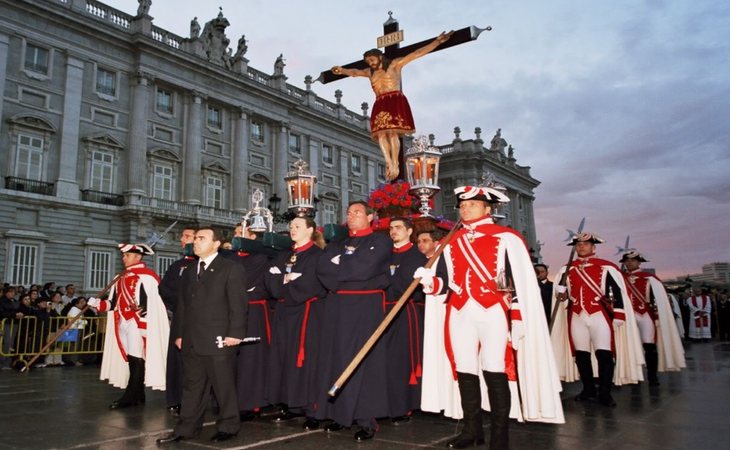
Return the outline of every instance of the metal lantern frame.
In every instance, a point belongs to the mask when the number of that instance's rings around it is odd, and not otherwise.
[[[441,190],[438,184],[440,161],[442,154],[439,149],[431,145],[429,139],[425,136],[421,136],[414,139],[413,144],[405,153],[405,160],[407,176],[410,187],[409,192],[413,195],[418,197],[421,203],[419,210],[424,217],[431,217],[430,212],[429,199]]]
[[[251,200],[254,205],[242,218],[242,224],[244,237],[247,229],[253,232],[272,232],[274,219],[273,215],[269,209],[260,205],[264,198],[264,194],[262,190],[257,187],[253,192]]]
[[[311,173],[308,168],[308,163],[300,159],[293,163],[294,170],[290,171],[284,179],[286,184],[287,198],[287,207],[289,211],[297,216],[313,216],[315,208],[315,188],[317,181],[316,176]]]

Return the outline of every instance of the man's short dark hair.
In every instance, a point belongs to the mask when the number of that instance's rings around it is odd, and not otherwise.
[[[208,230],[212,231],[213,235],[213,241],[220,241],[222,245],[224,240],[223,235],[220,229],[215,228],[212,226],[203,226],[199,228],[195,231],[198,232],[204,230]]]
[[[541,267],[545,269],[545,271],[548,271],[548,266],[546,264],[542,263],[536,263],[538,264],[534,264],[533,266],[535,269],[539,267]]]
[[[363,200],[353,200],[348,203],[348,209],[353,205],[357,204],[362,205],[365,209],[367,215],[372,214],[375,212],[373,208],[366,202]]]
[[[402,221],[407,230],[408,229],[412,230],[414,227],[412,220],[406,217],[398,216],[391,218],[390,222],[391,224],[396,221]]]

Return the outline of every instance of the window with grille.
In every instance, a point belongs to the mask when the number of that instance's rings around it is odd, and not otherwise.
[[[113,155],[109,153],[98,151],[94,151],[92,155],[90,183],[90,189],[102,192],[110,193],[113,192],[112,186],[113,166]]]
[[[39,246],[30,244],[12,244],[11,251],[10,266],[10,283],[13,285],[19,285],[28,286],[36,282],[38,259],[40,250]]]
[[[223,181],[221,178],[214,176],[207,176],[206,179],[206,206],[210,206],[216,208],[222,208],[223,186]]]
[[[329,201],[323,201],[322,219],[324,224],[336,224],[340,222],[337,219],[336,206],[333,202]]]
[[[49,70],[49,50],[31,44],[27,44],[25,52],[25,61],[24,66],[26,70],[47,75]]]
[[[173,112],[172,93],[166,90],[158,88],[156,98],[156,110],[163,113],[172,114]]]
[[[18,144],[16,156],[15,177],[33,180],[41,180],[42,173],[43,153],[43,138],[20,134],[18,136]]]
[[[88,288],[92,290],[101,290],[107,285],[112,278],[112,252],[110,251],[91,250],[89,253],[89,267]]]
[[[300,135],[296,134],[289,134],[289,151],[296,154],[301,154],[301,139]]]
[[[156,263],[156,272],[161,278],[171,265],[176,259],[176,258],[172,256],[158,255]]]
[[[97,68],[96,79],[96,92],[107,95],[112,96],[116,96],[116,73],[101,68]]]
[[[358,155],[351,155],[351,169],[353,173],[360,174],[362,171],[362,160],[360,156]]]
[[[173,199],[174,179],[173,169],[171,166],[161,165],[154,165],[153,182],[153,197],[158,199],[171,200]]]

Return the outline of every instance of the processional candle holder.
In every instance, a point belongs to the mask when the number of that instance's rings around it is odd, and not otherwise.
[[[244,235],[247,229],[253,232],[272,232],[274,219],[273,215],[269,209],[260,205],[264,198],[263,190],[256,188],[252,196],[252,203],[255,205],[242,217],[242,224]]]
[[[313,217],[315,209],[315,194],[316,176],[311,173],[308,169],[308,163],[300,159],[293,163],[294,170],[288,172],[285,178],[287,189],[287,210],[295,216],[302,217],[306,216]]]
[[[420,136],[413,140],[413,146],[408,149],[405,154],[405,160],[407,176],[410,186],[409,193],[419,198],[421,205],[419,210],[423,217],[431,217],[429,201],[434,195],[440,191],[438,184],[439,167],[441,155],[442,155],[438,148],[431,146],[427,136]]]

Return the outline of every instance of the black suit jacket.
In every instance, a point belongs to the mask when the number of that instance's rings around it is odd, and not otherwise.
[[[228,347],[218,348],[216,341],[217,336],[244,339],[246,335],[246,330],[248,307],[246,273],[243,266],[218,255],[198,278],[197,265],[191,265],[183,274],[182,283],[172,326],[172,332],[175,338],[182,338],[183,349],[191,345],[199,355],[222,355],[228,353],[235,353],[237,347]]]

